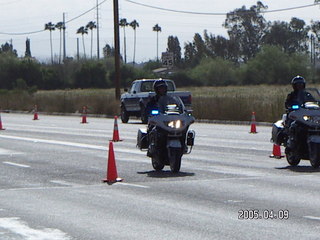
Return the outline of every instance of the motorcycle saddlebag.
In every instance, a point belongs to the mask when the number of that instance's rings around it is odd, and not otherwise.
[[[195,131],[193,130],[188,130],[187,135],[187,145],[189,146],[193,146],[194,144],[195,135]]]
[[[272,136],[271,138],[272,142],[278,145],[281,145],[284,141],[285,136],[283,122],[284,121],[280,120],[273,124],[272,129]]]
[[[147,134],[147,130],[145,129],[140,129],[138,130],[137,141],[137,145],[140,150],[147,149],[148,149],[148,143]]]
[[[308,142],[309,158],[310,159],[319,159],[320,157],[320,136],[318,135],[311,135],[310,137],[309,135],[307,142]]]

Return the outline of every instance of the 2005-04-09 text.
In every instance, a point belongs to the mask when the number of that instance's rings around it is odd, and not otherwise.
[[[288,220],[289,218],[289,210],[273,210],[265,209],[261,211],[262,210],[252,209],[244,209],[246,210],[240,209],[238,212],[238,219],[241,220],[245,220],[264,219],[273,219]]]

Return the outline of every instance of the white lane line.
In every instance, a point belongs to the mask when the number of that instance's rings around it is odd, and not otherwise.
[[[74,183],[65,181],[63,180],[51,180],[50,182],[52,183],[61,185],[66,186],[77,187],[81,186],[81,187],[85,185],[83,185]]]
[[[40,240],[71,240],[71,239],[67,234],[63,232],[58,229],[47,228],[41,229],[34,229],[29,227],[27,223],[20,220],[20,218],[14,217],[12,218],[0,218],[0,227],[8,230],[13,233],[21,236],[25,239]]]
[[[109,149],[108,148],[107,146],[103,146],[87,144],[71,142],[61,141],[51,140],[34,138],[20,137],[16,136],[4,135],[0,135],[0,138],[3,138],[17,140],[32,142],[41,143],[51,144],[67,146],[82,148],[92,149],[97,150],[101,150],[105,151]],[[115,151],[125,153],[132,153],[141,155],[145,155],[145,152],[142,152],[137,149],[133,150],[132,149],[120,148],[115,146]]]
[[[241,200],[228,200],[225,202],[230,203],[242,203],[245,201]]]
[[[14,166],[18,167],[27,168],[31,167],[28,165],[20,164],[12,162],[2,162],[5,164]]]
[[[21,154],[21,153],[9,150],[1,148],[0,149],[0,155],[10,155],[17,154]]]
[[[1,135],[0,138],[12,139],[17,140],[27,141],[32,142],[43,143],[54,144],[58,145],[71,146],[83,148],[96,149],[101,150],[105,150],[108,148],[106,147],[101,146],[86,144],[78,143],[62,141],[50,140],[33,138],[21,137],[5,135]]]
[[[142,185],[134,184],[133,184],[121,182],[120,184],[119,182],[119,185],[123,185],[135,187],[148,189],[149,188],[151,187]]]
[[[303,216],[304,218],[312,220],[316,220],[320,221],[320,217],[310,216]]]

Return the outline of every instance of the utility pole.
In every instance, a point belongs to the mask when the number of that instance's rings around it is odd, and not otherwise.
[[[97,59],[101,58],[100,57],[100,51],[99,47],[100,49],[99,42],[99,0],[97,0],[96,4],[97,16],[97,21],[96,19],[97,25]]]
[[[79,38],[77,38],[77,60],[78,62],[80,58],[79,47]]]
[[[63,13],[63,62],[65,62],[66,58],[66,37],[65,33],[66,29],[65,22],[65,13]]]
[[[310,39],[311,41],[311,48],[310,46],[311,54],[311,62],[313,65],[314,67],[315,63],[315,39],[314,35],[311,35]]]
[[[119,100],[120,98],[120,54],[120,50],[119,31],[119,19],[118,4],[118,0],[114,0],[113,2],[114,6],[114,35],[115,55],[115,96],[116,100]]]

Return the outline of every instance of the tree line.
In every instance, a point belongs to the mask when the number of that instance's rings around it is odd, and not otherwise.
[[[174,79],[178,86],[210,86],[256,84],[288,84],[294,75],[302,75],[316,83],[320,73],[317,69],[317,61],[319,57],[320,27],[320,21],[312,21],[309,26],[304,20],[293,17],[290,22],[279,21],[267,22],[261,13],[268,8],[260,1],[248,9],[244,6],[228,13],[223,25],[227,29],[228,37],[212,34],[205,30],[202,35],[196,32],[191,41],[185,43],[182,50],[177,36],[168,36],[167,51],[173,53],[174,59],[174,68],[160,77],[168,77]],[[114,49],[107,44],[104,48],[104,59],[89,59],[83,58],[76,61],[68,59],[62,64],[52,62],[51,64],[41,63],[31,57],[30,44],[27,39],[26,46],[26,54],[24,58],[18,58],[12,44],[6,43],[0,46],[0,88],[5,89],[23,88],[28,89],[96,88],[109,88],[114,86],[114,66],[113,61]],[[139,65],[135,64],[127,64],[126,60],[122,61],[121,72],[121,87],[128,87],[133,80],[138,78],[159,77],[151,70],[161,67],[161,62],[157,60],[151,61]],[[127,22],[122,18],[122,26],[128,26]],[[138,27],[138,23],[134,21],[133,28]]]

